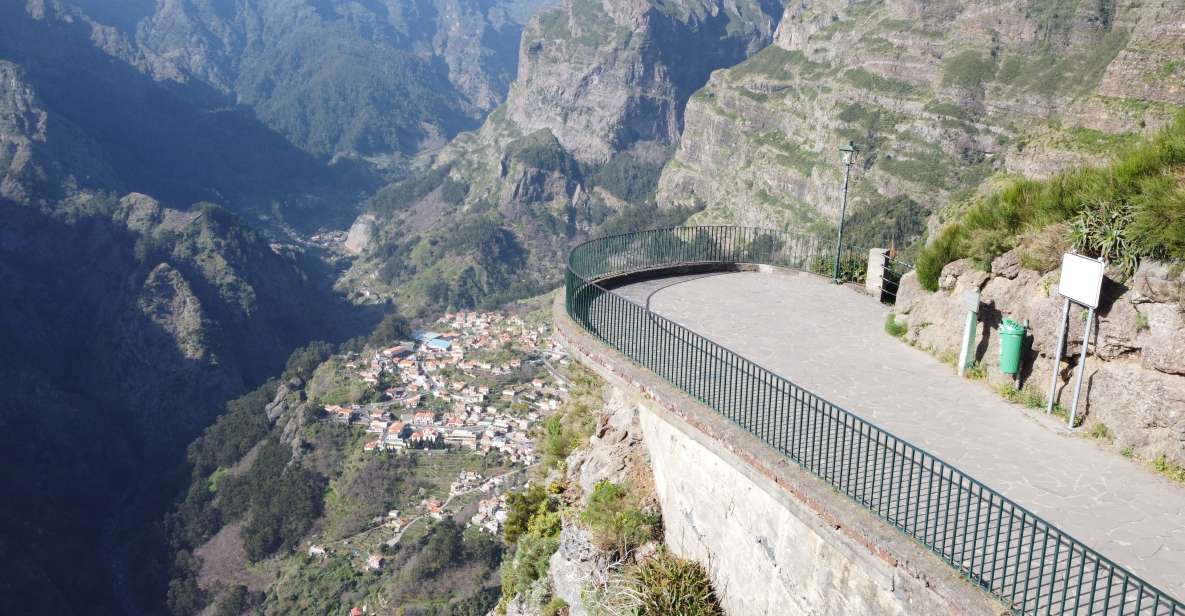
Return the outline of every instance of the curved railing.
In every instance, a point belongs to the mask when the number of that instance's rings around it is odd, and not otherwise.
[[[714,342],[611,291],[612,283],[624,278],[690,269],[726,269],[749,263],[807,270],[826,258],[827,244],[815,239],[759,229],[728,227],[688,227],[632,233],[593,240],[572,249],[566,273],[566,313],[587,331],[745,429],[940,556],[970,580],[992,593],[1018,614],[1057,614],[1185,616],[1184,605],[1043,519],[942,460]]]

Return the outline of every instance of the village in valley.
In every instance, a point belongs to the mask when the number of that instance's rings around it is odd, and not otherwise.
[[[553,342],[546,320],[502,312],[465,311],[447,314],[431,324],[432,330],[413,332],[411,339],[387,346],[338,356],[335,369],[339,387],[370,394],[357,401],[324,400],[320,423],[348,426],[366,435],[358,441],[362,458],[416,456],[454,470],[445,494],[442,480],[439,491],[372,520],[366,529],[343,539],[309,543],[308,556],[319,557],[344,549],[371,570],[382,570],[385,552],[409,535],[447,517],[466,521],[469,527],[498,537],[507,515],[506,493],[526,483],[526,470],[538,462],[534,439],[538,424],[560,408],[569,395],[569,384],[561,372],[571,365],[566,353]]]

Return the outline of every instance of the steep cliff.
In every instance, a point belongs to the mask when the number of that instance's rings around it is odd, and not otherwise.
[[[214,418],[220,404],[279,371],[291,350],[315,338],[339,341],[365,325],[318,280],[326,276],[308,256],[275,252],[269,242],[227,210],[209,205],[186,212],[166,208],[145,195],[132,194],[122,199],[78,196],[46,208],[3,201],[4,223],[0,230],[0,289],[6,299],[0,318],[0,404],[4,411],[0,461],[7,470],[0,487],[15,505],[4,508],[0,527],[5,553],[0,611],[15,612],[37,603],[57,612],[115,613],[151,609],[161,568],[156,522],[170,501],[178,465],[188,441]]]
[[[146,11],[133,30],[134,40],[150,52],[175,64],[181,77],[192,76],[252,108],[263,122],[302,148],[319,155],[361,155],[381,163],[386,159],[413,155],[425,147],[438,147],[459,131],[473,128],[504,98],[515,69],[517,47],[527,2],[468,0],[424,0],[369,3],[288,1],[278,2],[245,2],[232,6],[207,0],[183,0],[161,3],[151,12]],[[107,2],[82,2],[95,8]]]
[[[736,67],[718,72],[688,103],[685,128],[676,155],[662,175],[657,200],[665,207],[702,203],[708,207],[696,220],[823,231],[838,218],[842,177],[838,146],[851,140],[864,149],[853,172],[852,211],[888,212],[888,223],[855,230],[862,241],[904,245],[923,233],[928,212],[942,210],[1004,173],[1043,177],[1071,165],[1101,161],[1133,133],[1148,132],[1167,123],[1176,107],[1184,104],[1181,2],[1088,2],[1049,0],[965,2],[825,1],[799,5],[784,14],[773,45]]]
[[[379,192],[370,206],[380,216],[382,230],[345,285],[390,294],[395,286],[404,304],[470,305],[482,296],[509,288],[518,295],[554,279],[565,248],[594,229],[609,230],[605,223],[633,215],[631,222],[655,222],[649,205],[657,176],[680,134],[685,103],[715,69],[735,64],[768,43],[783,9],[779,2],[737,3],[701,0],[671,3],[624,0],[570,0],[536,15],[524,32],[519,54],[519,72],[504,106],[492,113],[480,130],[459,136],[435,158],[429,169],[407,181]],[[456,243],[458,233],[479,228],[482,248],[474,256],[471,242]]]
[[[6,153],[0,155],[0,185],[7,198],[46,205],[79,192],[144,193],[180,209],[199,201],[218,202],[241,212],[249,211],[300,227],[315,227],[353,218],[359,192],[375,185],[373,176],[363,165],[345,162],[331,166],[300,149],[254,117],[249,110],[229,104],[225,96],[198,80],[180,81],[161,77],[168,68],[113,28],[89,19],[76,8],[56,1],[0,4],[0,55],[5,61],[0,89],[0,139]]]

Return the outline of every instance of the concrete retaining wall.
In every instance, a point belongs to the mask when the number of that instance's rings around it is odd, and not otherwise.
[[[961,577],[936,556],[730,422],[587,334],[566,316],[561,295],[554,308],[557,335],[577,359],[605,378],[636,405],[662,508],[667,546],[677,555],[695,560],[707,567],[729,615],[1006,614],[1004,606]]]

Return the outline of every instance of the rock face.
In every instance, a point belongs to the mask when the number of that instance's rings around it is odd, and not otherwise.
[[[395,298],[402,305],[417,307],[431,297],[444,297],[444,304],[464,307],[471,296],[487,296],[511,286],[524,290],[554,278],[567,248],[628,207],[645,217],[658,174],[682,132],[684,108],[691,94],[705,83],[713,70],[733,65],[769,43],[784,6],[780,2],[736,3],[714,0],[647,1],[643,0],[567,0],[534,16],[522,35],[517,75],[504,106],[491,113],[479,131],[461,134],[435,156],[428,169],[379,193],[370,205],[383,227],[372,249],[347,277],[345,286],[367,284],[378,278],[388,286],[417,290]],[[504,239],[511,265],[491,254],[441,254],[459,231],[478,224]]]
[[[62,183],[87,183],[110,184],[114,174],[106,163],[96,155],[97,147],[72,124],[59,117],[52,117],[20,66],[5,60],[0,60],[0,197],[19,202],[65,195],[68,189]]]
[[[507,117],[526,134],[547,127],[570,154],[583,161],[605,161],[639,141],[673,145],[681,133],[683,105],[692,92],[700,87],[712,70],[737,63],[767,43],[782,9],[774,3],[725,3],[714,0],[680,0],[670,3],[652,3],[635,0],[572,0],[542,14],[525,30],[520,52],[520,70],[508,100]]]
[[[1166,264],[1145,261],[1126,287],[1108,279],[1092,336],[1079,412],[1085,412],[1086,422],[1104,424],[1120,446],[1129,447],[1142,458],[1154,459],[1162,455],[1180,465],[1185,462],[1185,323],[1179,292],[1185,275]],[[980,325],[974,355],[986,368],[990,380],[1004,384],[1011,379],[998,371],[999,343],[997,328],[1004,317],[1030,322],[1029,341],[1022,366],[1024,386],[1043,398],[1048,391],[1063,303],[1057,292],[1058,271],[1043,274],[1020,267],[1016,249],[994,260],[991,273],[976,269],[969,260],[952,262],[943,269],[937,293],[922,291],[913,272],[905,276],[898,295],[898,321],[908,326],[907,341],[941,354],[959,353],[965,310],[960,299],[967,290],[981,290]],[[1060,364],[1058,402],[1068,409],[1073,395],[1074,374],[1085,328],[1084,310],[1072,308],[1065,361]]]
[[[179,209],[205,200],[242,211],[260,207],[296,226],[323,224],[343,214],[375,180],[369,169],[346,160],[332,166],[294,145],[262,122],[251,109],[233,104],[227,97],[196,79],[187,79],[169,60],[135,43],[131,34],[93,20],[76,6],[57,1],[0,4],[0,145],[0,198],[49,206],[77,194],[141,192]]]
[[[356,219],[351,226],[344,244],[344,248],[349,252],[354,254],[358,254],[366,250],[373,242],[376,231],[376,225],[375,216],[365,214]]]
[[[883,211],[902,197],[921,206],[905,214],[894,212],[873,245],[908,244],[924,227],[925,215],[971,193],[1001,171],[1041,178],[1075,164],[1102,162],[1107,151],[1131,132],[1150,131],[1164,124],[1185,100],[1178,73],[1185,65],[1183,3],[1064,3],[1042,0],[1009,3],[824,0],[796,5],[784,14],[773,45],[736,67],[718,72],[688,103],[684,131],[674,159],[662,176],[658,196],[661,206],[706,204],[697,220],[818,231],[833,225],[838,215],[841,172],[839,145],[853,140],[863,149],[854,172],[850,213]]]
[[[278,2],[251,0],[230,5],[210,0],[173,0],[146,7],[116,6],[104,0],[76,0],[84,13],[107,26],[110,38],[122,38],[159,77],[179,81],[198,81],[236,102],[250,106],[267,125],[308,151],[321,156],[360,155],[376,159],[414,155],[423,147],[438,147],[458,132],[477,126],[485,114],[503,101],[517,62],[515,51],[525,20],[537,3],[529,1],[422,0],[363,3],[340,1],[283,0]]]

